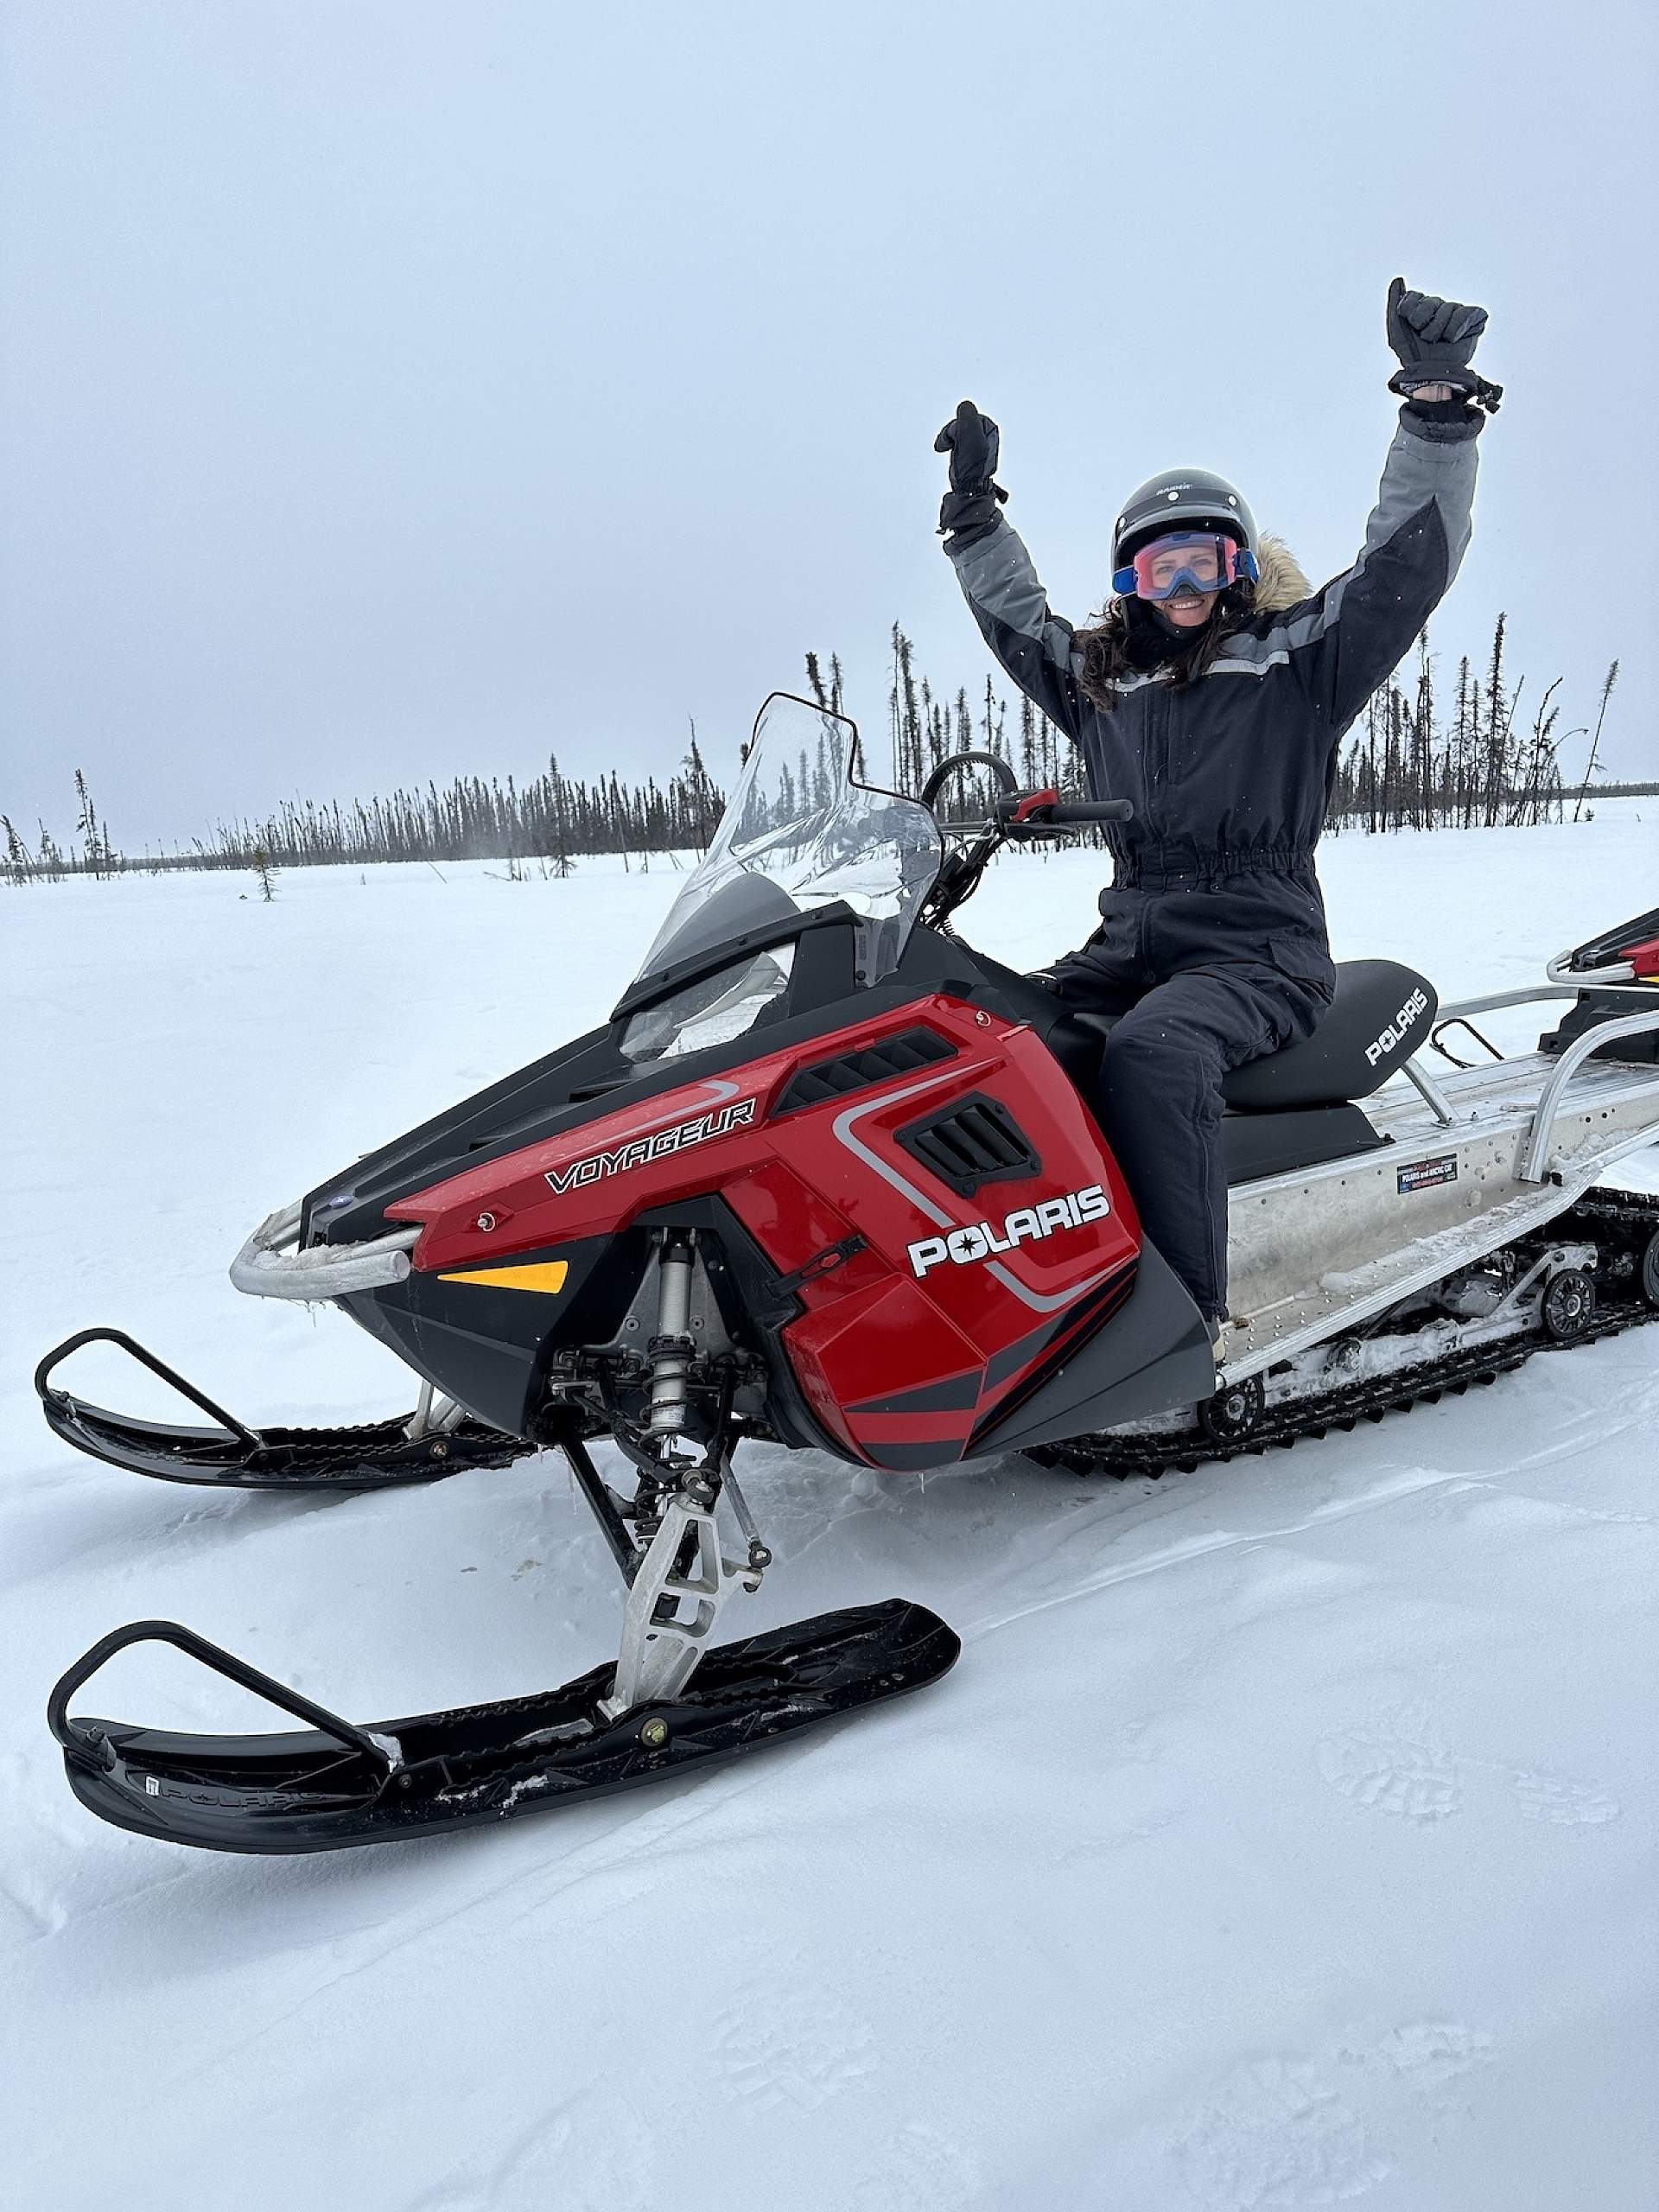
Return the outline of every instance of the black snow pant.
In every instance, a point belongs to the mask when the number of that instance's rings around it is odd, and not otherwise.
[[[1144,1230],[1211,1321],[1226,1313],[1227,1185],[1221,1147],[1222,1081],[1229,1071],[1310,1034],[1335,990],[1322,905],[1311,865],[1285,874],[1166,877],[1102,893],[1102,926],[1088,944],[1054,964],[1053,983],[1070,1002],[1117,1018],[1103,1051],[1098,1102],[1101,1125],[1133,1195]]]

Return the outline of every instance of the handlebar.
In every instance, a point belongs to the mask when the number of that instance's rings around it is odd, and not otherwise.
[[[1128,799],[1060,802],[1050,792],[1021,793],[1000,794],[995,804],[995,816],[999,823],[1008,830],[1078,827],[1133,820],[1134,806]]]
[[[931,811],[950,779],[967,769],[978,766],[989,771],[997,788],[989,820],[1004,836],[1037,836],[1047,831],[1132,820],[1134,805],[1126,799],[1062,801],[1054,788],[1022,791],[1008,762],[984,751],[964,751],[942,760],[925,780],[919,794],[920,803]]]
[[[983,753],[963,753],[941,763],[923,789],[922,800],[930,805],[947,776],[964,766],[982,764],[993,771],[999,787],[988,820],[969,826],[975,840],[965,850],[947,852],[938,880],[923,908],[925,918],[934,925],[941,925],[975,892],[992,856],[1006,842],[1034,839],[1070,829],[1133,820],[1135,810],[1131,801],[1118,798],[1062,802],[1054,787],[1020,791],[1007,763]]]

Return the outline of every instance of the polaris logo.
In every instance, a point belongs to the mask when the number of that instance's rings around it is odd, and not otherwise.
[[[613,1175],[753,1123],[758,1102],[752,1098],[735,1102],[712,1113],[660,1130],[607,1152],[589,1156],[569,1166],[545,1172],[545,1179],[556,1195]]]
[[[1367,1065],[1374,1067],[1380,1058],[1402,1042],[1407,1032],[1427,1009],[1428,1002],[1425,992],[1420,988],[1414,991],[1383,1031],[1366,1049]]]
[[[1023,1242],[1043,1239],[1062,1230],[1073,1230],[1106,1217],[1110,1211],[1109,1200],[1099,1184],[1007,1214],[998,1232],[988,1220],[957,1229],[945,1235],[925,1238],[908,1244],[907,1254],[914,1274],[918,1280],[940,1263],[964,1265],[1010,1251]]]

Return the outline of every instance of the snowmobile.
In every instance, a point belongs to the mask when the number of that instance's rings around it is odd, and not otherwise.
[[[1107,1022],[969,947],[950,925],[996,851],[1128,818],[1124,802],[1018,790],[1005,762],[974,753],[944,761],[917,799],[864,785],[851,722],[781,693],[766,702],[721,824],[609,1021],[332,1176],[252,1233],[231,1269],[248,1294],[335,1303],[422,1378],[413,1414],[365,1428],[302,1430],[245,1425],[119,1332],[87,1330],[46,1356],[35,1382],[55,1433],[112,1465],[176,1481],[286,1490],[366,1490],[560,1452],[621,1575],[619,1656],[554,1692],[363,1726],[343,1719],[174,1622],[138,1621],[103,1637],[57,1683],[48,1712],[76,1796],[107,1821],[154,1837],[232,1852],[300,1853],[433,1834],[662,1779],[754,1750],[938,1680],[960,1649],[944,1620],[899,1598],[721,1643],[713,1637],[734,1590],[757,1591],[773,1556],[733,1465],[746,1437],[902,1477],[1004,1453],[1088,1471],[1149,1473],[1264,1450],[1488,1381],[1541,1348],[1611,1334],[1659,1309],[1659,1202],[1592,1188],[1611,1162],[1659,1137],[1659,909],[1559,957],[1541,985],[1440,1005],[1429,979],[1388,959],[1350,962],[1316,1033],[1228,1078],[1231,1315],[1218,1343],[1148,1237],[1089,1103]],[[115,1651],[159,1639],[261,1694],[301,1725],[287,1732],[211,1737],[70,1715],[71,1698]],[[192,1400],[207,1425],[162,1425],[92,1405],[53,1379],[67,1354],[100,1338],[124,1348]],[[1506,1057],[1476,1026],[1494,1008],[1554,997],[1572,1005],[1535,1054]],[[941,796],[969,771],[989,779],[983,820],[942,828]],[[589,1448],[606,1438],[632,1473],[632,1496],[613,1486]]]

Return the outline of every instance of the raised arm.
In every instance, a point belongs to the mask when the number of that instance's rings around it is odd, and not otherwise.
[[[936,450],[950,454],[950,488],[941,507],[940,529],[966,600],[991,650],[1013,682],[1071,739],[1078,736],[1082,702],[1072,669],[1072,626],[1050,609],[1044,588],[1022,540],[999,512],[1007,494],[995,482],[1001,439],[996,423],[966,400],[935,441]]]
[[[1502,389],[1479,378],[1468,365],[1486,317],[1484,310],[1408,291],[1396,278],[1389,295],[1389,336],[1402,365],[1389,382],[1405,397],[1358,559],[1310,600],[1294,608],[1268,638],[1253,639],[1250,652],[1284,652],[1309,685],[1335,740],[1404,656],[1455,578],[1470,537],[1477,470],[1476,445],[1487,410],[1496,411]]]

